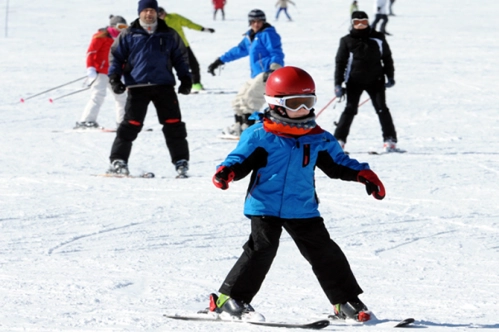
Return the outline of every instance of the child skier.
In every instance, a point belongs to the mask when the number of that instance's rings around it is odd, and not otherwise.
[[[230,182],[240,180],[252,172],[244,207],[244,214],[251,219],[251,233],[248,241],[243,247],[244,251],[220,287],[220,296],[210,295],[210,310],[226,315],[247,319],[258,317],[250,303],[259,290],[277,252],[279,241],[283,228],[290,234],[304,257],[310,264],[323,290],[334,308],[335,316],[343,319],[350,318],[360,321],[370,320],[370,312],[357,296],[363,292],[356,280],[344,254],[338,245],[331,239],[318,210],[318,200],[315,189],[314,176],[316,166],[331,178],[364,183],[368,193],[380,200],[386,196],[384,186],[367,163],[361,163],[345,154],[333,135],[319,127],[315,121],[314,106],[316,102],[315,84],[311,76],[300,68],[288,66],[276,70],[270,75],[266,84],[265,98],[270,107],[265,110],[261,121],[244,131],[237,146],[218,167],[213,179],[214,185],[223,190],[228,188]]]

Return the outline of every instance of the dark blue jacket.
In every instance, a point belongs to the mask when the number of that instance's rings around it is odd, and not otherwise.
[[[122,31],[111,48],[111,52],[112,60],[108,75],[123,75],[126,87],[141,84],[169,85],[174,86],[176,82],[171,68],[175,68],[178,78],[190,77],[188,57],[187,51],[177,32],[167,26],[163,20],[158,20],[158,25],[156,31],[151,35],[141,27],[138,18],[126,30]]]
[[[311,133],[298,137],[289,137],[279,136],[266,130],[260,122],[244,130],[237,146],[221,164],[235,170],[235,180],[242,179],[252,171],[251,178],[245,202],[244,213],[248,217],[253,215],[266,216],[273,216],[287,219],[316,217],[320,215],[318,209],[318,199],[315,189],[315,168],[319,167],[327,176],[347,181],[357,181],[358,171],[370,168],[367,163],[361,163],[345,154],[335,138],[328,132],[317,126]]]

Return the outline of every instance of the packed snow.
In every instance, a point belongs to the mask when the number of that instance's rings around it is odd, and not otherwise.
[[[98,0],[46,1],[13,0],[0,2],[0,27],[4,27],[4,36],[0,38],[0,133],[0,331],[276,331],[246,324],[189,322],[166,319],[164,313],[193,313],[208,306],[208,294],[216,291],[241,252],[250,230],[242,209],[248,178],[232,184],[228,191],[219,191],[210,181],[216,167],[237,143],[216,138],[222,128],[233,123],[232,94],[179,96],[191,151],[190,179],[177,179],[152,104],[144,126],[154,131],[141,133],[135,142],[129,164],[132,173],[155,172],[155,179],[117,179],[92,176],[106,171],[114,133],[77,133],[70,130],[81,115],[89,94],[85,92],[48,102],[82,87],[80,81],[27,100],[33,95],[85,75],[85,54],[93,32],[107,25],[109,14],[122,15],[131,23],[137,16],[137,1]],[[485,0],[479,2],[442,0],[438,1],[396,1],[387,28],[396,70],[396,85],[386,93],[404,154],[370,155],[366,151],[382,148],[380,125],[370,103],[363,105],[354,121],[346,148],[353,158],[369,163],[384,183],[388,194],[382,202],[367,196],[362,184],[331,180],[318,170],[316,176],[320,209],[332,238],[342,247],[364,292],[361,298],[382,323],[414,316],[416,325],[438,331],[499,328],[498,314],[499,304],[499,120],[497,90],[499,83],[499,33],[495,26],[499,1]],[[239,41],[248,27],[246,15],[253,7],[263,9],[282,38],[286,64],[304,68],[316,79],[319,111],[334,97],[334,63],[339,39],[348,32],[350,0],[298,0],[288,10],[294,21],[288,22],[284,15],[275,21],[275,0],[227,1],[225,21],[213,20],[211,0],[183,0],[158,3],[167,9],[217,31],[213,34],[185,30],[202,69],[202,83],[207,87],[235,91],[249,76],[248,58],[226,64],[219,77],[207,74],[207,66]],[[306,322],[327,317],[333,311],[310,268],[287,234],[283,234],[278,255],[261,289],[251,304],[270,321]],[[316,121],[324,128],[332,132],[345,103],[331,104]],[[114,127],[113,98],[109,94],[97,120],[105,127]],[[373,17],[373,0],[359,0],[359,7]],[[358,326],[332,325],[325,330],[356,330]],[[374,332],[388,324],[364,327]]]

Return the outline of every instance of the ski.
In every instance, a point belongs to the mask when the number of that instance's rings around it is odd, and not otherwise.
[[[368,151],[368,154],[373,155],[380,155],[391,154],[395,154],[400,153],[398,154],[406,153],[407,151],[402,149],[398,149],[397,147],[397,149],[390,151],[376,151],[374,150]]]
[[[398,323],[393,327],[398,328],[406,327],[411,324],[415,322],[414,318],[406,318]]]
[[[238,92],[236,91],[229,90],[213,89],[206,89],[202,90],[196,91],[191,91],[190,95],[191,94],[235,94]]]
[[[154,178],[155,176],[155,174],[151,172],[146,172],[138,175],[134,175],[128,174],[130,175],[120,174],[107,173],[99,174],[93,174],[93,176],[103,177],[120,178]]]
[[[97,133],[101,132],[110,133],[116,133],[117,129],[115,128],[110,128],[101,127],[97,128],[92,128],[78,129],[58,130],[54,130],[51,132],[56,133]],[[152,132],[153,130],[152,128],[148,128],[141,131],[143,131],[149,132]]]
[[[399,321],[385,320],[378,320],[377,318],[373,318],[370,320],[366,322],[359,322],[355,320],[351,319],[346,320],[338,317],[339,316],[333,315],[329,315],[328,317],[334,325],[334,322],[342,322],[346,324],[352,323],[356,324],[369,326],[374,325],[378,325],[386,323],[391,323],[395,322],[394,328],[399,328],[410,327],[411,324],[415,322],[414,318],[407,318]]]
[[[195,321],[209,321],[213,322],[236,323],[247,323],[253,325],[265,326],[272,327],[293,328],[300,329],[310,329],[317,330],[322,329],[326,327],[330,324],[330,321],[326,319],[316,321],[309,323],[299,324],[301,323],[290,323],[268,322],[250,321],[234,319],[235,320],[226,320],[222,319],[218,316],[212,316],[206,315],[205,317],[199,316],[192,316],[173,314],[175,315],[169,315],[165,314],[164,316],[168,318],[180,320]]]

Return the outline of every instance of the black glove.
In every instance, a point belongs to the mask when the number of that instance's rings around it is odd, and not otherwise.
[[[220,166],[215,174],[212,179],[213,184],[218,188],[225,190],[229,188],[229,183],[234,180],[235,175],[234,171],[229,167],[224,166]]]
[[[215,76],[215,70],[220,66],[224,64],[225,63],[221,61],[220,58],[218,58],[211,64],[210,64],[208,68],[208,72]]]
[[[269,71],[264,73],[263,77],[263,81],[264,83],[267,82],[268,78],[270,75],[270,74],[274,72],[274,70],[269,70]]]
[[[117,75],[112,75],[110,76],[109,77],[109,82],[111,86],[114,93],[117,94],[122,94],[126,91],[126,87],[123,83],[122,84],[121,77]]]
[[[215,31],[215,30],[211,28],[204,28],[203,26],[202,31],[212,33],[216,32]]]
[[[190,77],[189,76],[185,76],[187,77],[180,78],[181,83],[178,89],[178,93],[186,95],[190,94],[192,86],[192,81]]]
[[[387,80],[389,81],[385,83],[385,87],[388,88],[390,88],[394,86],[395,84],[394,78],[388,78]]]

